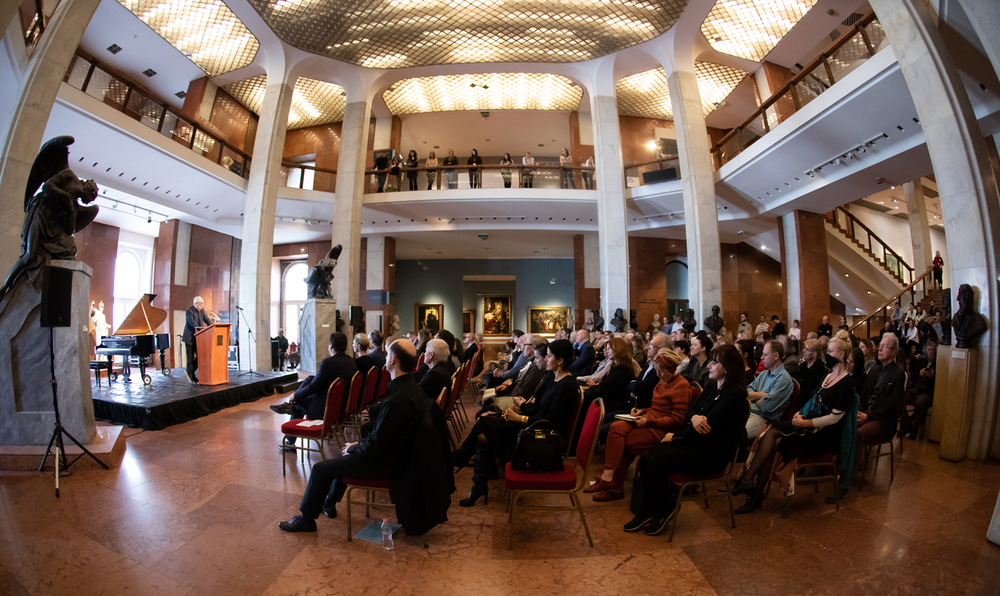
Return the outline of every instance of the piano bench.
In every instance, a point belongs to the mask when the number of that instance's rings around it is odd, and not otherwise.
[[[111,363],[105,360],[90,360],[90,370],[95,371],[95,380],[98,387],[100,386],[100,380],[101,370],[106,370],[108,373],[109,388],[111,385]]]

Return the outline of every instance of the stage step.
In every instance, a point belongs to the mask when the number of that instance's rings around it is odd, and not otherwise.
[[[290,382],[283,384],[278,384],[274,385],[274,390],[276,394],[282,394],[292,392],[296,390],[301,384],[303,380],[295,380],[297,381]]]

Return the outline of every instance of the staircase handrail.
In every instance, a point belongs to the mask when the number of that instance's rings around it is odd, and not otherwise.
[[[930,267],[901,291],[887,300],[874,311],[859,321],[857,321],[850,327],[849,332],[854,334],[854,331],[862,325],[867,325],[868,332],[867,336],[871,337],[870,328],[870,320],[874,317],[884,312],[887,307],[900,300],[901,297],[909,291],[911,294],[911,304],[913,300],[914,289],[917,284],[923,282],[924,286],[924,293],[926,296],[926,282],[927,278],[933,271],[933,267]]]
[[[880,262],[892,269],[884,255],[891,254],[898,262],[897,274],[902,281],[902,283],[906,283],[906,278],[903,274],[904,268],[909,274],[909,280],[914,280],[915,270],[906,261],[873,231],[858,218],[842,206],[838,206],[832,213],[832,223],[837,224],[838,212],[842,212],[853,225],[859,227],[867,233],[869,250],[873,246],[872,239],[883,248],[883,257]],[[846,230],[844,231],[857,239],[852,230]]]

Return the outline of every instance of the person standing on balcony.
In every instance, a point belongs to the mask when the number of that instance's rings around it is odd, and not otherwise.
[[[586,190],[594,190],[594,172],[590,170],[582,170],[582,176],[584,185]],[[585,161],[584,166],[590,168],[594,168],[595,164],[593,156],[591,156]]]
[[[419,167],[419,162],[416,151],[411,149],[409,152],[405,165],[407,169],[408,186],[410,191],[414,191],[417,190],[417,180],[418,172],[414,170]]]
[[[564,148],[560,157],[560,164],[562,167],[563,188],[567,189],[571,188],[576,189],[575,183],[572,170],[568,168],[574,164],[567,148]]]
[[[935,251],[935,256],[933,260],[933,267],[934,289],[940,289],[943,287],[943,269],[944,261],[940,254],[940,251]]]
[[[505,167],[501,169],[501,174],[504,184],[504,188],[511,188],[511,171],[509,167]],[[509,166],[513,164],[511,157],[509,153],[505,153],[500,163],[503,166]]]
[[[819,326],[817,332],[819,337],[825,336],[829,338],[833,336],[833,329],[829,322],[829,318],[826,314],[822,318],[822,322]]]
[[[379,193],[383,193],[387,175],[384,171],[389,169],[389,161],[386,152],[376,152],[373,165],[373,170],[377,171],[376,177],[378,184],[378,188],[376,192]]]
[[[431,151],[425,162],[425,167],[430,168],[434,168],[438,166],[438,161],[434,151]],[[433,185],[436,174],[436,170],[427,170],[427,190],[432,190]]]
[[[533,170],[529,167],[524,167],[522,185],[523,188],[533,188]],[[522,159],[523,166],[534,166],[535,161],[530,152],[526,152],[524,157]]]
[[[760,337],[764,333],[769,333],[771,330],[769,326],[766,321],[765,315],[760,315],[760,319],[759,323],[756,327],[754,333],[755,337]]]
[[[482,170],[479,168],[470,168],[469,170],[470,188],[481,188],[481,174]],[[472,149],[472,154],[467,161],[467,165],[482,165],[482,159],[479,155],[477,149]]]
[[[446,170],[446,176],[449,189],[454,189],[457,187],[456,182],[457,171],[453,168]],[[448,154],[444,160],[443,165],[446,166],[458,166],[458,161],[452,149],[448,149]]]

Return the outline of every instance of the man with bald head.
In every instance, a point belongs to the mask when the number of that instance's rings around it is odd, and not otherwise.
[[[372,431],[359,442],[346,443],[340,456],[314,465],[300,507],[301,514],[286,522],[279,522],[279,528],[287,532],[316,532],[316,520],[322,512],[332,519],[337,516],[336,506],[348,488],[342,479],[346,477],[369,480],[389,480],[403,473],[409,463],[424,402],[427,398],[411,375],[417,358],[415,345],[404,339],[395,341],[389,346],[386,364],[386,368],[391,377],[385,398],[382,402]]]
[[[186,368],[186,374],[190,382],[194,383],[198,383],[196,361],[197,363],[197,350],[194,335],[196,331],[212,324],[204,310],[205,304],[204,299],[200,296],[195,296],[193,300],[193,305],[186,312],[186,320],[181,342],[185,344]]]
[[[577,377],[591,374],[596,355],[596,351],[590,340],[590,333],[585,329],[580,329],[577,333],[575,338],[579,346],[579,353],[575,360],[570,364],[569,369],[570,374]]]

